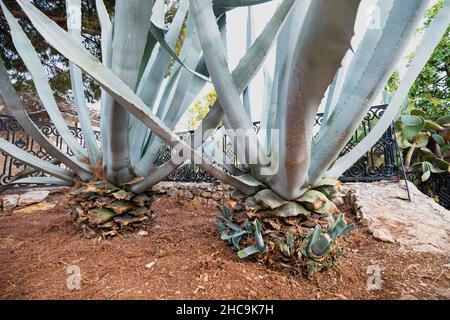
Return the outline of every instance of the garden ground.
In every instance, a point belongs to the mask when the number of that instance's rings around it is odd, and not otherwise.
[[[409,250],[397,243],[385,243],[374,239],[365,226],[358,224],[344,244],[344,253],[335,269],[318,273],[311,279],[287,270],[271,270],[255,262],[240,260],[219,237],[215,224],[214,217],[217,213],[214,207],[196,199],[188,200],[164,195],[159,197],[153,205],[156,216],[155,220],[144,227],[139,234],[120,236],[104,241],[83,238],[75,228],[67,211],[67,194],[52,194],[46,201],[58,203],[52,210],[0,215],[0,298],[7,299],[274,299],[450,299],[450,260],[448,255],[441,253],[422,253]],[[79,266],[81,273],[81,289],[69,290],[67,286],[67,268],[72,265]],[[381,268],[381,289],[369,291],[367,285],[373,278],[372,274],[374,268]],[[351,214],[347,214],[349,220],[354,218]]]

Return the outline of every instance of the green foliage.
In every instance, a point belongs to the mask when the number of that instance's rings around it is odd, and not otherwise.
[[[419,75],[414,84],[411,88],[408,95],[409,99],[414,103],[415,107],[424,111],[428,119],[435,120],[442,116],[450,114],[450,26],[435,49],[431,57]],[[422,27],[417,30],[417,32],[423,32],[430,24],[444,4],[446,0],[441,0],[430,8],[425,13],[425,20]],[[395,92],[399,85],[399,73],[397,69],[392,75],[384,89],[390,93]],[[409,64],[414,57],[414,53],[409,53],[406,58]]]
[[[54,90],[55,98],[61,100],[69,98],[71,86],[70,79],[68,73],[68,60],[51,47],[45,42],[20,9],[16,1],[8,0],[5,3],[19,22],[27,34],[39,56],[50,78],[49,82]],[[0,16],[0,56],[4,61],[16,89],[20,92],[25,91],[30,92],[34,92],[34,86],[30,76],[20,57],[15,50],[11,40],[9,29],[5,18],[2,13]],[[82,33],[84,46],[96,57],[100,57],[100,29],[95,6],[95,1],[86,0],[82,0]],[[59,25],[65,28],[66,24],[66,15],[65,0],[48,1],[46,0],[34,0],[33,4]],[[88,100],[93,101],[98,99],[100,95],[100,91],[98,87],[92,79],[88,77],[84,77],[85,92]],[[104,0],[105,5],[112,14],[114,10],[114,0]]]
[[[304,248],[302,248],[302,253],[306,256],[313,260],[318,261],[324,258],[326,254],[330,253],[335,244],[338,237],[347,233],[354,229],[354,225],[348,225],[344,219],[344,214],[340,212],[340,214],[334,225],[328,226],[325,232],[323,232],[321,226],[316,226],[315,230],[311,230],[306,238],[306,244]]]
[[[55,98],[60,101],[70,99],[71,95],[71,84],[69,74],[69,65],[68,60],[45,42],[21,11],[15,0],[6,0],[5,3],[24,29],[38,54],[49,76],[49,82],[53,90]],[[9,35],[9,28],[4,15],[0,13],[0,56],[5,64],[16,90],[20,92],[35,92],[33,81],[30,76],[20,57],[15,50]],[[82,6],[82,34],[84,46],[97,58],[101,58],[101,31],[94,0],[81,0]],[[34,0],[33,4],[59,25],[66,28],[66,15],[65,0],[50,1],[46,0]],[[89,103],[98,100],[101,92],[100,88],[91,77],[83,74],[83,81],[85,88],[85,95]],[[166,0],[166,8],[165,23],[169,28],[177,9],[180,0]],[[182,28],[175,50],[179,54],[182,46],[186,27]],[[110,15],[114,15],[115,0],[103,0]],[[172,70],[173,62],[172,62],[167,74]]]
[[[216,91],[212,90],[205,95],[202,99],[195,102],[193,106],[188,109],[189,118],[188,122],[189,130],[194,130],[198,128],[202,121],[206,116],[209,111],[209,109],[213,106],[217,99]]]
[[[260,222],[256,219],[251,222],[246,218],[242,226],[242,227],[236,223],[232,212],[226,205],[222,208],[217,206],[217,210],[221,213],[221,217],[216,217],[216,221],[221,235],[221,239],[238,251],[237,255],[241,258],[245,258],[256,253],[262,253],[265,249],[265,245],[262,234]],[[252,238],[253,244],[242,249],[240,244],[241,240],[244,236]]]
[[[397,90],[399,86],[399,79],[400,75],[398,70],[395,70],[392,74],[386,85],[385,90],[389,93],[391,94]]]
[[[427,117],[434,120],[442,116],[450,114],[450,27],[449,27],[438,46],[434,50],[433,54],[427,64],[419,75],[416,81],[410,91],[409,96],[414,102],[416,106],[426,112]],[[440,9],[441,9],[446,1],[442,0],[430,8],[425,14],[425,20],[423,28],[419,30],[422,31],[427,28]],[[411,62],[412,55],[409,59]]]
[[[426,118],[427,114],[425,111],[418,109],[411,109],[408,115],[402,115],[396,123],[397,138],[400,148],[405,150],[404,163],[409,172],[414,174],[421,173],[420,181],[424,182],[428,180],[432,173],[441,173],[450,172],[450,152],[450,137],[448,133],[450,126],[450,118],[447,116],[440,117],[436,122]]]

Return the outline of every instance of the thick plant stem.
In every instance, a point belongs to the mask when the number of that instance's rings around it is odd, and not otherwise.
[[[286,68],[287,78],[279,94],[280,100],[279,117],[280,125],[279,148],[280,160],[278,172],[272,177],[269,183],[273,190],[286,199],[293,200],[299,197],[308,185],[308,173],[314,122],[317,110],[328,86],[332,81],[338,69],[345,54],[350,47],[350,41],[354,33],[354,24],[359,3],[357,0],[352,1],[342,0],[338,1],[317,0],[312,1],[302,26],[292,23],[292,28],[301,27],[302,32],[299,33],[294,45],[288,54],[286,60]],[[290,30],[292,35],[298,30]],[[317,52],[323,53],[319,56]]]
[[[112,42],[112,57],[111,70],[134,91],[136,88],[140,67],[145,48],[145,44],[141,39],[141,34],[147,34],[149,27],[153,1],[135,0],[128,1],[117,1],[115,7],[114,34]],[[105,107],[109,111],[105,114],[107,118],[108,149],[107,154],[106,172],[109,180],[117,185],[123,184],[133,176],[130,168],[129,147],[129,112],[125,109],[116,101],[110,100],[111,104]]]

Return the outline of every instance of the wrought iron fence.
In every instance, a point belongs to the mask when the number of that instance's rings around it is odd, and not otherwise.
[[[421,192],[427,195],[432,198],[438,203],[445,208],[450,210],[450,173],[442,173],[438,174],[432,173],[428,179],[424,182],[421,181],[421,177],[422,173],[416,174],[412,173],[407,176],[408,180],[416,185]]]
[[[384,180],[399,179],[402,174],[400,151],[396,139],[394,126],[391,125],[373,147],[369,150],[350,168],[340,177],[340,181],[355,182],[366,182]],[[371,108],[358,128],[350,140],[341,152],[341,156],[351,151],[372,129],[383,114],[388,105],[378,105]],[[319,113],[318,117],[323,116]]]
[[[392,125],[384,134],[382,138],[356,163],[342,175],[341,180],[346,181],[370,181],[392,179],[398,179],[401,172],[399,168],[399,152]],[[52,158],[24,131],[13,117],[7,116],[0,116],[0,136],[8,141],[42,159],[48,160]],[[371,129],[384,112],[386,105],[372,107],[362,123],[342,152],[344,154],[350,151]],[[165,179],[172,181],[211,182],[214,178],[194,164],[189,164],[180,168]],[[0,174],[0,186],[8,183],[15,174],[26,167],[24,163],[7,155],[2,152],[0,161],[3,165]],[[60,148],[70,155],[71,151],[63,141],[53,124],[47,122],[35,121],[36,124],[46,136]],[[236,159],[231,143],[225,134],[222,143],[222,150],[229,158]],[[169,159],[172,153],[168,146],[163,146],[155,164],[160,165]],[[70,127],[71,132],[83,145],[84,139],[80,128]],[[192,131],[178,133],[182,139],[188,140],[193,133]],[[318,114],[315,121],[316,129],[322,124],[323,114]],[[253,127],[258,134],[260,130],[260,123],[256,122]],[[95,132],[97,139],[101,139],[99,132]],[[36,173],[41,175],[44,173]]]

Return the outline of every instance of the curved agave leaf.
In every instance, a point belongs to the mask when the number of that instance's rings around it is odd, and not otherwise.
[[[214,12],[216,16],[219,16],[227,11],[234,9],[238,7],[248,6],[260,4],[271,1],[273,0],[213,0],[214,8]]]
[[[249,6],[247,9],[247,30],[246,45],[246,49],[247,51],[250,47],[253,40],[253,17],[252,8]],[[243,95],[243,106],[246,113],[251,117],[250,104],[250,86],[244,90]]]
[[[105,66],[109,67],[111,66],[112,46],[112,24],[110,18],[103,0],[96,0],[96,7],[101,29],[101,44],[102,62]],[[108,136],[107,131],[108,119],[107,114],[109,111],[108,106],[112,105],[112,100],[111,96],[106,93],[102,88],[101,90],[101,107],[100,126],[101,142],[103,153],[103,159],[102,163],[104,164],[108,163],[107,157],[108,153],[106,150],[108,150]]]
[[[426,118],[426,113],[422,110],[418,109],[414,109],[410,111],[410,115],[413,116],[419,116],[425,118]]]
[[[141,39],[142,34],[147,34],[150,25],[150,21],[149,17],[152,10],[152,1],[131,0],[129,1],[117,1],[115,5],[114,30],[114,35],[112,41],[112,51],[111,70],[127,85],[133,90],[136,88],[138,78],[141,64],[146,44]],[[109,99],[110,104],[104,106],[107,111],[104,115],[106,117],[107,135],[107,149],[103,151],[107,153],[106,172],[109,180],[115,184],[120,184],[129,180],[134,175],[130,171],[129,146],[129,137],[128,133],[129,123],[129,114],[125,108],[116,101]],[[23,7],[23,1],[19,2]]]
[[[444,130],[444,128],[438,124],[430,120],[426,119],[425,118],[424,125],[424,129],[426,130],[439,131],[437,132]]]
[[[23,169],[23,170],[16,174],[15,173],[14,177],[9,181],[12,182],[19,179],[25,178],[29,176],[38,172],[39,172],[39,170],[32,167],[30,167]],[[59,165],[61,162],[55,159],[51,159],[53,160],[49,160],[50,163],[55,165]]]
[[[322,125],[319,131],[319,137],[321,133],[326,127],[326,122],[328,121],[336,106],[337,101],[342,91],[344,81],[346,77],[350,62],[353,56],[353,51],[348,51],[344,57],[342,63],[342,67],[338,70],[335,78],[333,82],[330,86],[330,90],[329,90],[326,103],[322,121]]]
[[[316,190],[309,190],[296,200],[296,201],[300,202],[303,206],[309,210],[319,213],[329,213],[329,212],[333,213],[338,212],[337,206],[322,193]]]
[[[110,18],[103,0],[96,0],[96,8],[101,28],[101,43],[102,61],[105,65],[109,67],[111,62],[111,58],[112,54],[111,55],[112,37],[112,24]]]
[[[249,164],[253,171],[254,176],[260,176],[258,164],[265,163],[269,163],[262,147],[259,144],[250,119],[246,114],[242,114],[243,107],[240,99],[239,94],[228,68],[225,51],[221,37],[212,8],[212,3],[208,0],[190,0],[191,7],[193,16],[197,26],[198,33],[204,54],[205,60],[219,100],[233,130],[243,130],[246,134],[246,139],[238,139],[238,145],[244,150],[248,149],[248,154],[250,155],[249,162],[254,162]],[[245,142],[248,138],[248,144]]]
[[[162,142],[160,139],[151,134],[146,126],[134,117],[130,126],[130,144],[132,152],[130,156],[133,169],[137,176],[147,176],[151,167],[152,167],[155,159],[160,150]],[[177,67],[172,72],[162,94],[160,105],[157,110],[156,115],[160,120],[165,111],[165,106],[167,101],[174,93],[175,88],[178,89],[181,67]]]
[[[259,251],[262,252],[265,250],[265,245],[262,234],[261,225],[258,219],[255,219],[251,224],[252,230],[253,228],[254,237],[256,241],[256,245]]]
[[[180,3],[170,29],[165,36],[154,26],[150,23],[149,30],[161,46],[167,46],[165,50],[160,47],[154,59],[150,59],[146,67],[138,86],[137,93],[142,100],[147,105],[161,118],[164,106],[160,106],[155,112],[155,103],[171,60],[171,56],[168,52],[167,47],[175,47],[177,41],[184,22],[188,7],[188,0],[183,0]],[[151,152],[146,150],[147,156],[141,160],[142,152],[145,142],[148,138],[147,129],[137,118],[132,118],[131,122],[130,141],[132,149],[131,155],[132,159],[131,165],[137,170],[136,175],[147,175],[149,170],[153,164],[154,159],[150,159]],[[172,73],[171,79],[177,80],[176,74]],[[155,136],[150,139],[154,140]]]
[[[275,13],[266,26],[236,67],[232,74],[233,78],[239,93],[242,93],[262,65],[270,49],[271,49],[275,39],[284,23],[285,19],[296,0],[284,0],[277,9]],[[147,177],[131,185],[132,190],[137,193],[141,192],[162,180],[177,169],[179,165],[171,159],[154,171]],[[194,131],[194,136],[201,135],[206,140],[213,131],[209,129],[215,129],[225,117],[219,101],[216,101],[209,111],[199,128]],[[202,146],[196,143],[193,148],[196,150]]]
[[[238,257],[242,259],[247,257],[256,253],[260,253],[260,251],[256,245],[252,245],[252,246],[247,247],[237,252],[238,256]]]
[[[31,75],[40,99],[56,128],[63,139],[79,160],[83,160],[87,158],[87,155],[85,151],[78,143],[67,126],[64,119],[61,114],[54,98],[52,91],[48,82],[48,78],[39,58],[30,41],[27,37],[17,21],[1,0],[0,5],[7,21],[10,27],[12,40],[17,51],[21,57]]]
[[[77,109],[77,113],[89,156],[90,163],[95,164],[100,160],[101,154],[93,131],[84,93],[84,88],[81,70],[73,64],[69,63],[70,76],[75,105]],[[68,30],[81,44],[81,0],[66,0],[67,19],[68,25]]]
[[[320,180],[317,184],[315,184],[312,188],[324,194],[329,198],[336,194],[340,192],[341,182],[335,179],[325,178]]]
[[[233,72],[233,78],[237,88],[238,92],[243,92],[255,75],[262,65],[269,51],[272,47],[276,38],[285,22],[288,15],[296,0],[284,0],[278,7],[276,11],[261,33],[252,44],[242,59],[241,59]]]
[[[166,49],[160,48],[156,56],[155,60],[148,64],[137,89],[137,92],[141,99],[152,108],[156,100],[158,92],[160,88],[170,62],[171,57],[167,47],[174,48],[180,33],[188,8],[188,0],[182,0],[179,6],[171,27],[165,36],[161,34],[161,32],[151,24],[149,25],[148,29],[156,39],[161,46],[165,45]],[[153,33],[156,29],[158,32]]]
[[[336,221],[332,226],[328,226],[326,233],[322,233],[322,230],[320,226],[316,226],[316,228],[309,234],[308,239],[306,246],[302,251],[304,253],[310,258],[314,260],[318,260],[322,259],[325,255],[331,251],[332,247],[331,247],[338,237],[349,232],[354,229],[354,225],[348,225],[344,219],[344,215],[345,214],[341,213]]]
[[[176,85],[172,94],[163,95],[161,99],[160,105],[156,114],[169,128],[173,129],[178,121],[190,105],[191,101],[186,100],[188,93],[197,95],[204,86],[206,81],[200,78],[194,76],[187,70],[178,67],[176,72],[180,74],[178,78],[174,71],[165,89],[173,89],[169,87],[175,84],[172,80],[177,80]],[[181,55],[185,57],[186,64],[198,64],[201,69],[202,64],[202,59],[200,59],[201,51],[198,38],[194,33],[194,24],[189,16],[186,25],[186,33]],[[140,160],[135,167],[137,175],[146,176],[155,160],[162,145],[160,139],[152,135],[149,146]]]
[[[380,11],[379,28],[368,28],[350,63],[340,96],[334,110],[324,128],[317,137],[313,146],[311,166],[309,174],[312,183],[320,179],[329,167],[336,159],[343,148],[357,128],[375,99],[382,90],[397,62],[401,57],[403,49],[408,43],[427,6],[427,1],[418,0],[404,1],[382,0],[377,4]]]
[[[159,43],[161,46],[170,56],[172,58],[179,64],[184,68],[194,75],[204,80],[205,81],[210,82],[210,79],[206,76],[198,72],[197,72],[189,67],[187,66],[190,65],[182,61],[173,48],[165,39],[165,38],[162,32],[158,29],[156,29],[154,25],[150,25],[150,31],[155,38]]]
[[[295,202],[288,202],[288,203],[280,207],[279,207],[272,211],[272,214],[278,217],[292,217],[301,215],[306,216],[310,216],[310,211],[306,209],[301,205]]]
[[[162,30],[166,29],[165,28],[165,0],[153,0],[154,3],[153,6],[151,18],[151,22],[158,28]]]
[[[337,178],[350,167],[355,162],[369,149],[377,142],[391,124],[415,80],[428,61],[433,52],[435,47],[438,45],[448,26],[448,22],[450,19],[450,1],[446,1],[445,5],[438,13],[424,33],[422,40],[417,49],[414,57],[391,101],[380,119],[372,130],[367,134],[365,138],[356,145],[349,153],[337,160],[333,166],[326,174],[326,176]]]
[[[51,175],[64,180],[72,181],[72,176],[71,172],[65,169],[56,166],[48,162],[38,158],[12,144],[4,139],[0,138],[0,150],[17,159],[19,159],[23,162],[33,167],[41,170]]]
[[[92,176],[89,167],[85,164],[72,157],[68,156],[63,152],[53,143],[47,138],[28,116],[23,106],[12,85],[6,69],[0,57],[0,96],[2,96],[4,102],[8,107],[17,121],[33,139],[49,153],[53,157],[62,162],[77,173],[83,180],[89,180]]]
[[[282,206],[288,203],[288,201],[284,199],[279,196],[273,191],[269,189],[265,189],[261,191],[254,195],[255,200],[261,205],[265,208],[274,209]]]
[[[278,117],[278,109],[279,105],[278,102],[279,98],[278,94],[283,75],[289,47],[285,43],[290,43],[289,38],[290,32],[295,16],[295,20],[300,26],[303,21],[310,3],[310,0],[305,1],[297,1],[293,7],[282,28],[276,44],[276,57],[274,77],[272,82],[272,86],[270,91],[270,100],[268,100],[269,105],[268,107],[267,122],[264,127],[267,131],[266,136],[266,150],[270,155],[273,162],[278,163],[278,148],[272,148],[274,139],[279,138],[274,136],[279,131],[275,130],[279,128]]]
[[[271,121],[271,117],[275,117],[276,110],[272,110],[271,97],[272,96],[271,91],[274,82],[267,68],[263,66],[264,86],[264,94],[262,108],[262,117],[260,127],[260,132],[262,135],[260,139],[266,142],[266,151],[269,156],[271,156],[271,151],[269,147],[270,145],[270,139],[271,135],[270,133],[269,122]]]

